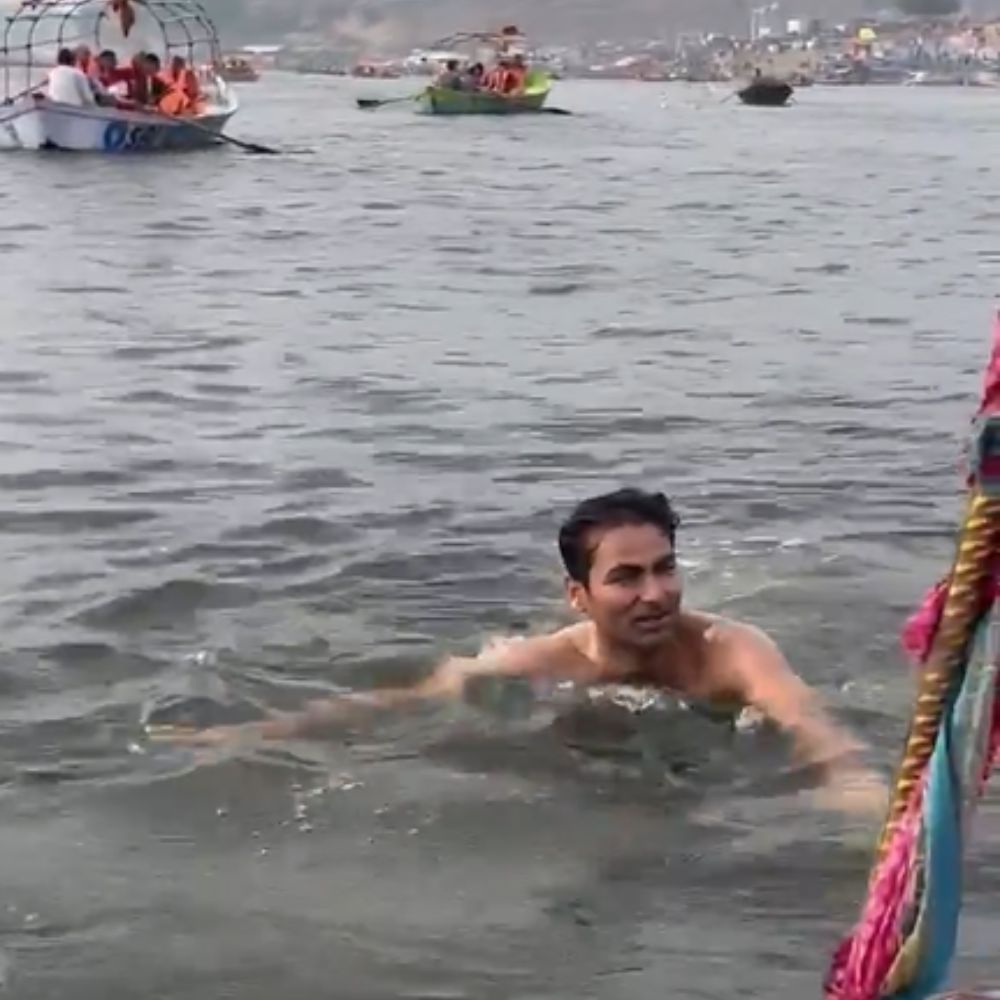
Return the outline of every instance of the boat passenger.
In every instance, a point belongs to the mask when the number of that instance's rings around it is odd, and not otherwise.
[[[90,76],[94,73],[95,66],[91,50],[87,45],[81,44],[74,50],[75,60],[75,64],[85,75]]]
[[[497,64],[486,74],[483,85],[487,89],[499,92],[503,92],[504,81],[506,77],[506,73],[509,67],[509,59],[505,56],[501,55],[498,59]]]
[[[95,63],[94,74],[97,83],[109,94],[113,97],[124,97],[128,95],[130,83],[134,80],[135,74],[134,67],[119,67],[116,53],[109,48],[99,53]]]
[[[203,104],[200,89],[196,74],[189,68],[184,58],[176,55],[171,61],[170,68],[160,77],[168,89],[159,102],[159,108],[166,113],[174,115],[199,113]]]
[[[129,67],[132,72],[131,78],[128,82],[127,98],[137,105],[144,105],[148,102],[149,94],[149,83],[145,66],[145,53],[141,51],[133,56]]]
[[[449,59],[445,65],[445,69],[439,74],[435,80],[434,85],[439,88],[446,89],[462,89],[462,77],[459,68],[459,61],[455,59]]]
[[[70,48],[61,48],[57,56],[57,64],[49,73],[47,84],[47,96],[52,101],[81,107],[96,105],[96,98],[89,79],[77,66],[75,53]]]
[[[463,76],[462,85],[462,89],[473,91],[483,88],[485,69],[481,61],[469,66]]]
[[[142,65],[146,78],[147,94],[145,103],[154,106],[158,106],[168,91],[168,86],[161,76],[162,65],[158,56],[154,53],[147,53],[142,56]]]
[[[518,52],[511,59],[504,75],[501,88],[503,93],[509,95],[517,95],[524,92],[527,69],[522,55]]]

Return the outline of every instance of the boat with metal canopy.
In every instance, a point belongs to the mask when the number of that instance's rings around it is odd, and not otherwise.
[[[51,149],[108,153],[190,149],[216,145],[225,125],[238,109],[237,98],[218,70],[223,62],[216,28],[199,0],[23,0],[13,14],[5,18],[0,59],[3,66],[4,101],[0,106],[0,144],[30,150]],[[160,108],[136,101],[102,100],[95,104],[76,105],[52,100],[45,92],[48,76],[60,49],[91,52],[113,50],[119,59],[138,56],[142,52],[153,52],[166,63],[179,56],[189,68],[208,65],[198,73],[200,97],[196,110],[189,114],[168,114]]]

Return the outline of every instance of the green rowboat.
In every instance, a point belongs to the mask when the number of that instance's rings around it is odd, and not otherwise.
[[[543,70],[531,69],[526,75],[524,92],[514,95],[506,95],[484,90],[459,90],[430,86],[417,99],[419,111],[426,114],[447,115],[495,115],[519,113],[536,113],[542,110],[552,86],[550,77]]]

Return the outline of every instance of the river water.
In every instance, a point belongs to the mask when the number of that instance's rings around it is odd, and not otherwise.
[[[490,635],[519,634],[563,620],[554,531],[575,499],[626,483],[666,489],[679,507],[689,604],[743,616],[766,628],[889,772],[909,713],[910,680],[895,639],[905,614],[947,565],[959,507],[958,462],[988,346],[998,267],[996,189],[1000,96],[977,91],[811,89],[789,110],[742,109],[708,88],[561,83],[552,102],[577,113],[512,121],[420,119],[404,103],[361,114],[352,99],[410,87],[275,76],[246,89],[232,134],[285,147],[280,158],[231,151],[121,160],[12,153],[2,157],[0,309],[0,551],[5,583],[0,611],[0,981],[14,998],[519,998],[814,998],[830,952],[860,904],[874,826],[813,809],[808,786],[767,733],[741,734],[733,746],[656,710],[636,717],[613,705],[568,708],[506,696],[403,715],[325,740],[233,755],[146,744],[142,718],[231,721],[324,693],[415,677],[446,650],[474,652]],[[956,979],[969,984],[997,979],[1000,812],[995,791],[978,817]]]

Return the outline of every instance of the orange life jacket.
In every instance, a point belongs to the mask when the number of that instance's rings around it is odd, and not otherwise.
[[[174,116],[184,115],[189,111],[190,103],[186,96],[179,90],[175,88],[170,88],[158,102],[158,109],[164,113]]]
[[[483,83],[483,87],[492,90],[502,91],[504,82],[505,70],[500,67],[493,67],[485,76]]]
[[[168,88],[168,92],[162,97],[159,105],[160,109],[169,114],[195,114],[202,110],[204,105],[197,76],[190,68],[186,67],[176,74],[168,70],[161,74],[161,78]]]
[[[519,90],[523,87],[526,74],[524,70],[516,67],[509,69],[504,73],[502,87],[503,93],[512,93]]]

